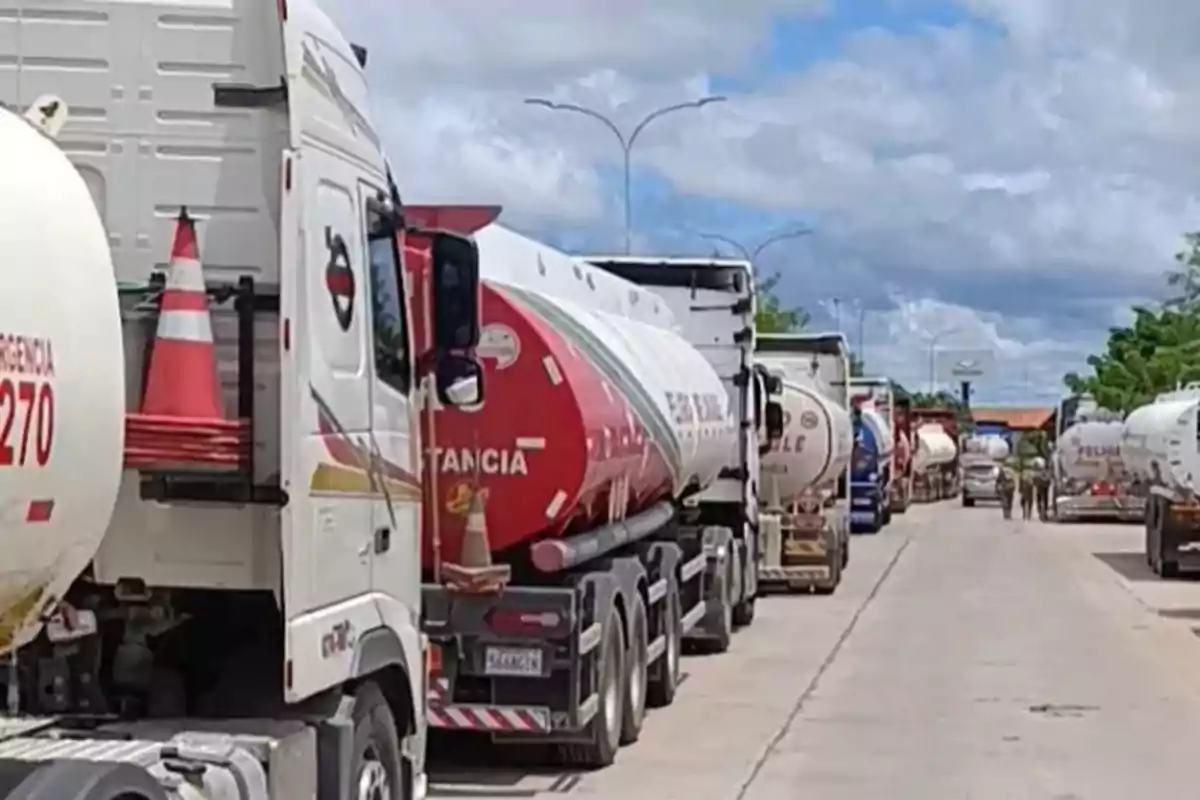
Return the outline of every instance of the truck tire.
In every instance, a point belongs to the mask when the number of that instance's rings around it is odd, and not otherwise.
[[[718,618],[718,625],[711,633],[711,638],[700,639],[697,644],[700,651],[707,654],[721,654],[727,652],[731,646],[734,626],[734,605],[732,597],[732,560],[726,563],[725,573],[717,577],[717,595],[721,613]]]
[[[374,681],[366,681],[360,685],[354,694],[353,723],[353,749],[350,796],[356,800],[408,800],[410,786],[401,754],[401,742],[394,715],[380,687]]]
[[[677,584],[671,581],[664,599],[662,628],[664,639],[664,650],[655,667],[655,675],[650,679],[647,689],[647,702],[652,707],[665,707],[673,702],[682,674],[681,662],[683,637],[681,604]]]
[[[565,766],[586,769],[599,769],[612,765],[620,746],[623,723],[625,668],[625,652],[619,617],[614,610],[604,625],[600,647],[599,680],[598,688],[599,702],[598,710],[588,726],[589,741],[585,743],[564,745],[560,750],[561,758]]]
[[[827,596],[832,595],[840,584],[843,559],[840,553],[834,553],[829,561],[830,573],[830,577],[825,581],[813,584],[813,593],[817,595]]]
[[[962,507],[975,507],[975,500],[969,497],[965,494],[963,494],[962,499]]]
[[[0,771],[0,795],[7,800],[167,800],[166,791],[156,779],[144,770],[131,764],[72,760],[61,760],[39,764],[24,762],[17,765],[19,772],[7,770]],[[9,783],[14,778],[19,782]]]
[[[648,618],[645,602],[640,594],[636,594],[628,616],[626,647],[626,663],[627,667],[624,690],[624,706],[622,718],[620,745],[632,744],[638,740],[644,723],[647,703],[648,669]]]

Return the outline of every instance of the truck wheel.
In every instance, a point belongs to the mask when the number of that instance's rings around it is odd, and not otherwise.
[[[647,703],[653,707],[669,706],[673,702],[681,677],[682,638],[683,639],[681,605],[677,585],[672,582],[664,599],[663,618],[664,651],[656,666],[656,675],[649,681],[647,689]]]
[[[167,800],[168,795],[156,779],[144,770],[130,764],[68,760],[40,764],[22,763],[15,765],[20,772],[16,774],[7,769],[0,773],[0,794],[7,800]],[[9,783],[14,777],[19,783]]]
[[[732,595],[732,577],[730,573],[733,564],[729,562],[726,567],[725,574],[719,578],[719,590],[717,594],[720,605],[720,613],[717,627],[713,632],[713,638],[702,641],[701,648],[706,652],[712,654],[719,654],[727,652],[731,645],[734,625],[734,613]]]
[[[971,498],[964,494],[962,497],[962,507],[975,507],[975,499]]]
[[[635,743],[640,735],[644,722],[646,709],[648,676],[648,623],[646,607],[643,599],[639,593],[635,598],[629,617],[626,657],[627,664],[620,744],[625,745]]]
[[[355,693],[353,710],[354,736],[350,796],[355,800],[407,800],[409,788],[401,755],[401,744],[394,715],[382,691],[376,683],[368,681],[360,685]]]
[[[814,584],[813,589],[814,594],[826,596],[834,593],[840,583],[842,568],[842,558],[840,554],[835,553],[830,560],[830,577],[825,581]]]
[[[756,597],[752,596],[744,599],[736,604],[733,609],[733,625],[737,627],[746,627],[752,624],[754,620],[756,612]]]
[[[623,727],[623,715],[625,692],[625,662],[626,656],[619,618],[614,610],[604,627],[599,668],[599,704],[597,712],[588,726],[591,741],[583,744],[564,745],[560,751],[565,766],[587,769],[597,769],[609,766],[613,763],[620,746]]]

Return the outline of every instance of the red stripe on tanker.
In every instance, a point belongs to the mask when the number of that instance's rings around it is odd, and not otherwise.
[[[775,487],[766,495],[773,497],[771,491],[777,490],[779,500],[785,503],[792,501],[806,489],[836,481],[849,465],[853,451],[853,428],[849,413],[835,403],[813,381],[783,380],[780,401],[783,409],[784,431],[781,439],[761,460],[761,472],[775,481]]]
[[[114,507],[122,472],[123,426],[126,398],[124,354],[119,307],[107,235],[87,185],[53,140],[10,111],[0,108],[0,149],[6,161],[0,186],[0,247],[10,259],[0,303],[0,500],[0,652],[37,630],[29,616],[41,610],[42,596],[62,595],[99,548]]]
[[[437,502],[426,504],[438,515],[443,559],[458,558],[468,503],[474,490],[484,492],[488,508],[503,509],[489,519],[489,540],[497,552],[540,538],[578,532],[643,511],[662,499],[679,496],[690,486],[705,488],[715,480],[729,450],[737,448],[737,429],[724,386],[706,358],[676,332],[673,314],[656,294],[493,223],[475,233],[481,262],[483,336],[478,352],[484,366],[485,401],[480,407],[436,410],[437,445],[425,454],[439,474]],[[416,240],[406,250],[406,263],[420,297],[429,260]],[[431,559],[431,543],[426,540],[425,559]],[[418,337],[426,326],[417,318]]]

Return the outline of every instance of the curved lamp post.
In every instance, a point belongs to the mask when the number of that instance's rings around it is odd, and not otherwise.
[[[631,155],[632,149],[638,138],[648,125],[660,118],[674,112],[692,109],[700,109],[709,104],[726,101],[726,96],[713,95],[690,101],[662,107],[648,114],[626,135],[610,118],[595,110],[571,103],[560,103],[542,98],[526,98],[525,104],[543,107],[549,110],[571,112],[588,116],[600,122],[615,135],[623,151],[624,187],[625,254],[631,253],[632,224],[631,213]]]

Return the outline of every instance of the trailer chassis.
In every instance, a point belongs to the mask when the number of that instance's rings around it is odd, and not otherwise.
[[[731,643],[738,549],[731,530],[719,526],[689,527],[672,524],[658,534],[556,575],[530,575],[494,594],[466,594],[438,584],[423,588],[424,633],[430,638],[431,656],[426,718],[434,731],[483,733],[499,744],[547,744],[556,746],[560,760],[572,766],[595,768],[611,764],[620,746],[638,740],[646,708],[671,704],[681,679],[680,658],[684,645],[722,653]]]

